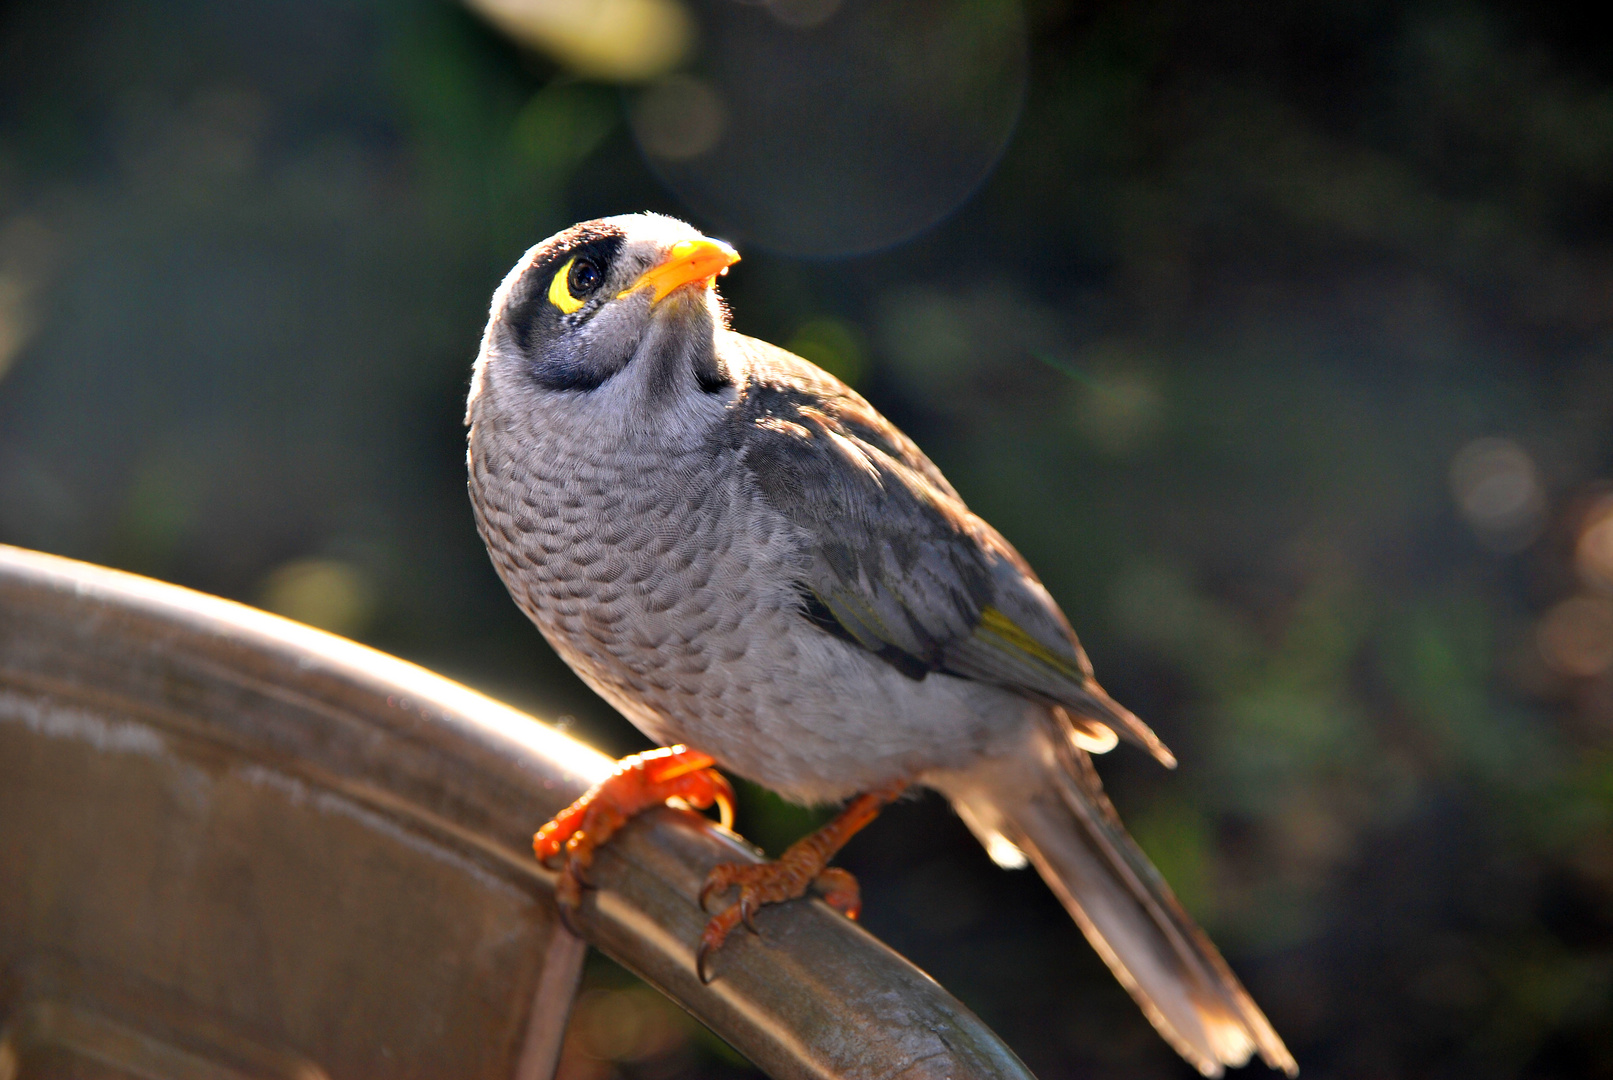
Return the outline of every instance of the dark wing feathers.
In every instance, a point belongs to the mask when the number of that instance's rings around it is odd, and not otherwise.
[[[748,371],[732,409],[726,445],[741,456],[764,499],[816,540],[802,582],[804,616],[826,631],[863,646],[914,679],[938,671],[1000,685],[1114,728],[1170,765],[1175,759],[1146,725],[1107,696],[1093,679],[1090,664],[1065,618],[1024,560],[993,528],[970,512],[944,477],[911,441],[850,389],[784,350],[733,333],[724,344],[744,354],[730,369]]]

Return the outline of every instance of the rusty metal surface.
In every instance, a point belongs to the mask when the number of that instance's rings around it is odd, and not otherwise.
[[[584,950],[557,924],[550,876],[530,858],[531,830],[609,769],[607,758],[518,712],[394,658],[242,606],[132,576],[0,545],[0,1078],[61,1075],[212,1077],[542,1077],[552,1071]],[[924,974],[820,903],[790,903],[761,913],[762,938],[738,934],[717,958],[712,986],[695,979],[692,949],[704,920],[694,898],[710,865],[756,855],[696,816],[666,809],[633,825],[602,853],[577,925],[588,940],[668,994],[776,1078],[1028,1077],[1023,1067],[990,1031]]]

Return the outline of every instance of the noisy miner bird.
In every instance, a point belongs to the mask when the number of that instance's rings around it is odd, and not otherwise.
[[[593,850],[632,814],[673,797],[730,812],[731,791],[714,764],[807,805],[852,800],[836,820],[767,865],[717,867],[701,899],[738,890],[738,899],[708,925],[697,959],[701,975],[725,936],[760,905],[800,896],[815,884],[829,902],[854,918],[859,905],[855,880],[826,863],[843,843],[911,783],[941,791],[1000,865],[1034,864],[1111,969],[1167,1041],[1206,1076],[1255,1053],[1292,1076],[1298,1068],[1274,1029],[1123,827],[1090,761],[1125,737],[1170,767],[1175,759],[1148,726],[1104,693],[1068,621],[1021,555],[968,506],[917,446],[849,387],[800,357],[732,330],[714,283],[739,255],[670,217],[644,213],[580,223],[531,248],[495,292],[469,395],[469,488],[480,532],[514,600],[584,680],[664,749],[633,758],[537,834],[539,857],[565,857],[558,895],[573,906]]]

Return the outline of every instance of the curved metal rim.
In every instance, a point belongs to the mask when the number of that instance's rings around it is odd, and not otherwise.
[[[29,623],[32,644],[12,648],[6,677],[51,682],[88,670],[98,693],[116,696],[126,708],[193,695],[248,693],[283,700],[288,716],[315,714],[335,722],[342,735],[311,746],[288,745],[276,731],[230,729],[228,721],[207,733],[283,759],[291,753],[307,779],[459,843],[526,881],[547,901],[554,878],[530,857],[530,830],[608,772],[610,759],[529,716],[405,661],[246,606],[126,573],[0,544],[0,613]],[[600,852],[595,882],[574,922],[585,939],[657,987],[771,1075],[778,1078],[1030,1077],[1016,1057],[983,1023],[916,967],[820,902],[787,904],[760,913],[761,936],[737,935],[717,958],[714,983],[702,986],[695,973],[693,951],[706,918],[696,899],[707,870],[721,861],[756,861],[759,855],[703,817],[669,809],[640,818]],[[364,747],[378,737],[412,744],[401,769],[381,778],[367,771]],[[71,666],[61,660],[70,642],[75,650]]]

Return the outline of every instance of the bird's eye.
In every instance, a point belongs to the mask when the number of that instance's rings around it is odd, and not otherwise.
[[[597,265],[590,259],[574,257],[561,267],[552,280],[549,290],[549,300],[564,313],[571,314],[582,308],[585,297],[598,289],[603,281],[603,276]]]
[[[569,291],[575,296],[583,296],[596,290],[602,282],[602,276],[598,268],[590,259],[577,259],[572,263],[567,280]]]

